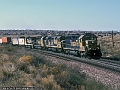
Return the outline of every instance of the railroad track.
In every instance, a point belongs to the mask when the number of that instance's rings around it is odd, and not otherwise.
[[[103,68],[104,68],[118,72],[120,72],[120,61],[114,61],[106,59],[104,59],[102,58],[98,60],[94,59],[83,58],[72,56],[74,55],[68,55],[61,53],[56,53],[51,51],[47,51],[38,49],[32,49],[33,51],[37,51],[36,50],[40,52],[38,53],[42,53],[42,54],[54,57],[69,61],[77,61],[89,64]]]

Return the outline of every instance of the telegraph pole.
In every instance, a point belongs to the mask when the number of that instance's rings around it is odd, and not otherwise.
[[[114,48],[114,44],[113,35],[113,29],[112,32],[112,42]]]

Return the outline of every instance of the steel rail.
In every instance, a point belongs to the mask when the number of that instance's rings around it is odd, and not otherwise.
[[[106,62],[104,58],[104,60],[102,59],[97,60],[93,59],[84,58],[76,57],[72,55],[68,55],[61,53],[56,53],[51,51],[47,51],[38,49],[32,49],[34,52],[36,50],[45,55],[46,55],[58,58],[69,61],[78,61],[84,63],[85,63],[96,66],[103,68],[105,68],[113,71],[120,72],[120,64],[118,63],[110,62],[107,60]]]

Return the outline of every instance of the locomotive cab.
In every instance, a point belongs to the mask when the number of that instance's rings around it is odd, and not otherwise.
[[[85,56],[91,58],[100,58],[102,55],[100,48],[100,46],[97,41],[97,36],[93,34],[89,33],[86,33],[86,34],[82,36],[79,38],[80,42],[80,51],[84,51],[85,52]]]
[[[36,42],[36,37],[26,37],[25,40],[25,46],[27,47],[34,48],[35,40]]]
[[[86,46],[88,50],[92,49],[96,49],[97,43],[95,40],[86,40]]]

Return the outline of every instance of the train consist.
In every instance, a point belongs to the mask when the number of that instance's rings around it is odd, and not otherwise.
[[[39,48],[49,50],[53,50],[57,52],[62,52],[68,54],[73,53],[79,56],[79,57],[83,57],[84,55],[84,57],[93,58],[97,58],[99,59],[102,55],[100,48],[100,45],[98,43],[97,36],[91,33],[85,33],[84,35],[72,34],[70,34],[66,36],[43,36],[31,37],[33,36],[27,37],[13,37],[15,38],[11,37],[3,37],[0,39],[0,43],[13,43],[11,44],[16,45],[23,46],[33,48]]]

